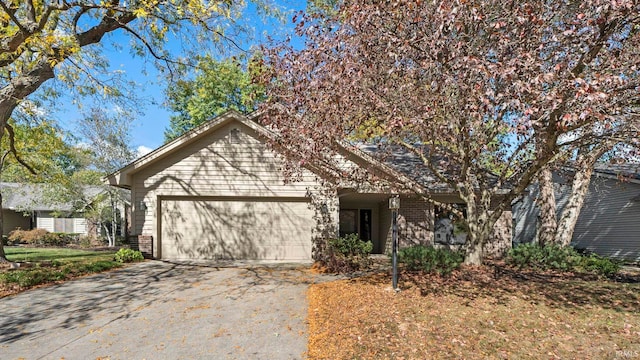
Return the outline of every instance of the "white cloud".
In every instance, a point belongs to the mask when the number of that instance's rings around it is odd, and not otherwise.
[[[137,147],[137,156],[140,157],[145,155],[152,151],[154,149],[144,146],[145,145],[141,145]]]

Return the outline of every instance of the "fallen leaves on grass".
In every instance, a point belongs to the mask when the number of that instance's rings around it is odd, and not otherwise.
[[[536,358],[558,359],[562,358],[599,359],[614,357],[617,351],[640,352],[640,285],[611,282],[583,277],[573,274],[539,274],[487,267],[475,267],[458,270],[449,277],[405,272],[401,274],[401,292],[395,293],[390,287],[391,279],[386,272],[359,278],[311,285],[308,291],[309,307],[309,346],[308,355],[310,359],[412,359],[441,358],[489,359]]]

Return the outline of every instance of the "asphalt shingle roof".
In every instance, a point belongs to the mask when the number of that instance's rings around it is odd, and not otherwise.
[[[410,179],[420,184],[431,191],[442,192],[450,192],[451,188],[448,184],[443,182],[435,176],[431,170],[424,163],[421,158],[412,152],[405,148],[400,146],[386,147],[382,149],[376,145],[362,144],[358,144],[356,148],[396,171],[406,176]],[[446,174],[446,169],[442,171]]]
[[[57,202],[47,196],[47,191],[52,191],[44,184],[3,183],[0,183],[0,191],[2,191],[2,209],[41,211],[71,211],[75,209],[72,202]],[[99,194],[104,191],[104,187],[96,186],[83,186],[83,195],[85,199],[93,199]]]

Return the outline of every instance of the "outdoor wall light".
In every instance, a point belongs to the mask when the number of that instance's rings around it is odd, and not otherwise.
[[[146,201],[140,201],[139,205],[139,209],[143,211],[146,211],[147,210],[147,206],[145,202]]]
[[[399,195],[392,195],[389,199],[389,209],[394,210],[398,210],[400,207],[400,200]]]
[[[325,216],[329,213],[328,205],[326,203],[322,203],[320,208],[322,215],[326,215]]]

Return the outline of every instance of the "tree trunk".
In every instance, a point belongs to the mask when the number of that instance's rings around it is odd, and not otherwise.
[[[34,68],[27,73],[21,76],[12,78],[7,85],[0,89],[0,127],[4,128],[5,125],[10,118],[14,110],[20,101],[37,90],[44,82],[54,77],[54,72],[48,57],[44,57],[35,64]]]
[[[489,232],[487,231],[489,219],[488,215],[485,211],[479,210],[477,204],[467,201],[467,220],[468,230],[466,250],[464,263],[468,265],[482,265],[484,260],[484,246],[489,236]]]
[[[3,203],[2,193],[0,189],[0,237],[4,232],[4,223],[2,207]],[[5,263],[9,262],[4,251],[4,244],[2,240],[0,238],[0,263]]]
[[[583,206],[586,195],[588,191],[594,169],[595,162],[613,145],[606,142],[601,142],[597,147],[586,150],[582,150],[578,154],[575,167],[576,171],[572,183],[571,191],[566,204],[560,217],[555,238],[555,242],[562,246],[569,246],[573,236],[578,218]]]
[[[109,247],[115,247],[116,243],[116,233],[117,227],[116,208],[116,204],[113,196],[114,196],[112,192],[110,195],[111,199],[112,213],[111,229],[112,233],[112,242]]]
[[[106,236],[108,241],[108,246],[110,246],[111,242],[111,236],[110,232],[108,228],[104,222],[101,222],[101,226],[105,231]]]
[[[4,243],[3,245],[0,241],[0,263],[6,263],[10,262],[6,257],[6,255],[4,251]]]
[[[587,192],[588,191],[595,161],[598,158],[594,155],[588,156],[585,159],[577,163],[578,166],[572,182],[571,192],[561,215],[555,238],[555,242],[562,246],[569,246],[571,242],[579,215],[582,209]]]
[[[483,215],[481,218],[483,220],[478,221],[474,224],[468,222],[469,228],[469,232],[467,236],[467,243],[464,263],[468,265],[482,265],[484,262],[485,250],[485,246],[490,239],[496,222],[489,218]]]
[[[539,191],[538,205],[539,209],[539,227],[537,230],[538,234],[537,235],[538,243],[542,246],[553,243],[556,233],[557,228],[556,207],[556,202],[551,169],[549,167],[545,167],[540,173],[538,177]]]
[[[475,235],[472,234],[474,233],[470,230],[469,234],[467,239],[469,240],[465,255],[464,263],[468,265],[482,265],[484,259],[483,242]]]

